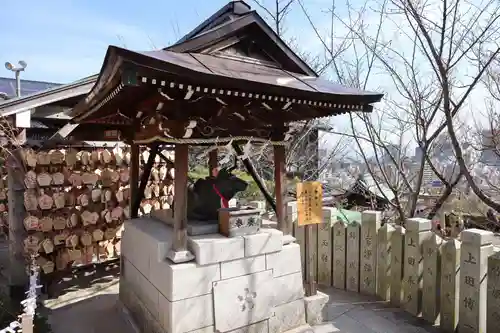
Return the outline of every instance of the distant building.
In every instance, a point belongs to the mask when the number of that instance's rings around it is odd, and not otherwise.
[[[428,163],[426,162],[424,165],[422,183],[424,187],[435,187],[438,183],[439,179]]]
[[[423,157],[423,152],[421,147],[419,146],[418,145],[415,149],[414,156],[414,161],[421,161],[421,160]]]
[[[393,192],[388,187],[381,183],[376,181],[370,174],[362,174],[346,189],[344,193],[338,196],[339,200],[344,203],[346,209],[351,209],[357,207],[362,207],[380,210],[384,210],[388,207],[390,203],[395,197]]]

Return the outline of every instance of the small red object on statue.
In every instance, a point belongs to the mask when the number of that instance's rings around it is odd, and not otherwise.
[[[229,202],[220,192],[217,188],[215,184],[213,184],[213,188],[214,190],[221,199],[221,204],[222,208],[229,208]]]

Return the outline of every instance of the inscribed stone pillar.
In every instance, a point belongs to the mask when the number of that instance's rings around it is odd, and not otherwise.
[[[292,201],[287,203],[286,210],[287,218],[289,218],[292,222],[294,225],[297,221],[298,216],[297,209],[297,203],[296,201]]]
[[[487,259],[493,252],[493,248],[492,241],[494,236],[492,232],[478,229],[470,229],[462,231],[461,236],[462,243],[461,252],[460,295],[459,314],[459,325],[458,329],[460,333],[486,333],[486,307],[487,303],[486,299],[487,285]]]
[[[400,226],[396,226],[391,238],[390,246],[391,250],[391,256],[390,263],[391,267],[390,272],[390,283],[391,287],[390,292],[390,301],[393,305],[398,306],[402,305],[403,295],[403,283],[402,283],[404,275],[403,267],[404,257],[404,253],[405,235],[406,231],[404,227]]]
[[[349,224],[346,229],[347,237],[346,241],[347,245],[346,262],[347,265],[346,270],[346,290],[352,291],[359,292],[360,264],[360,224],[355,221]]]
[[[403,306],[405,310],[415,316],[419,316],[421,314],[422,304],[422,288],[423,266],[423,262],[422,247],[424,242],[432,236],[431,225],[431,220],[420,218],[411,218],[406,221],[406,230],[404,254],[404,278],[403,282],[404,296]]]
[[[488,273],[487,288],[487,327],[486,332],[491,332],[498,331],[500,327],[500,252],[497,252],[488,258],[488,268],[487,275]]]
[[[323,223],[318,226],[318,284],[326,286],[332,286],[332,220],[334,218],[336,209],[329,207],[323,207]]]
[[[440,312],[440,328],[446,332],[455,332],[458,324],[459,304],[459,292],[460,270],[460,258],[461,242],[455,239],[451,239],[444,243],[441,249],[441,292],[440,303],[441,307]]]
[[[312,275],[313,279],[317,282],[318,272],[318,225],[314,224],[308,226],[309,230],[309,238],[306,242],[306,260],[309,260],[310,266],[309,266],[312,271]],[[305,237],[308,237],[308,232],[305,232]],[[307,272],[306,270],[306,274],[310,274]]]
[[[380,228],[381,220],[381,212],[377,211],[371,211],[367,210],[362,212],[361,237],[360,241],[361,245],[360,268],[360,292],[369,295],[376,295],[377,289],[376,278],[377,256],[377,235]]]
[[[391,262],[392,250],[391,246],[392,236],[394,232],[394,227],[388,224],[386,224],[380,228],[378,232],[377,239],[377,294],[382,300],[386,301],[390,301],[391,281]]]
[[[435,325],[437,319],[439,318],[440,308],[440,293],[441,271],[441,259],[440,248],[443,241],[441,237],[433,233],[430,238],[423,243],[423,290],[425,291],[422,296],[422,315],[423,319]]]
[[[339,219],[333,226],[333,287],[340,289],[346,289],[346,226],[344,222]]]

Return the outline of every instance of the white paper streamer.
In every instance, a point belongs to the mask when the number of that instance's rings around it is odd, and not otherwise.
[[[29,270],[30,274],[29,283],[30,281],[29,289],[26,293],[27,297],[21,303],[24,312],[18,317],[22,318],[28,316],[31,320],[32,323],[36,312],[38,291],[42,287],[38,283],[39,272],[39,268],[36,266],[34,258],[32,258]],[[10,323],[8,327],[0,330],[0,333],[14,333],[18,332],[27,333],[33,332],[32,330],[29,332],[22,332],[21,319],[17,320]]]

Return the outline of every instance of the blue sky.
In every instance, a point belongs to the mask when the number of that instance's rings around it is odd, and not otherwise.
[[[116,45],[138,50],[147,50],[164,47],[174,42],[228,2],[228,0],[104,0],[44,0],[3,1],[0,25],[0,63],[7,61],[14,63],[21,59],[27,61],[28,67],[21,77],[28,79],[64,83],[73,81],[98,72],[108,45]],[[310,31],[300,8],[295,7],[287,19],[287,36],[294,36],[302,48],[310,50],[318,46],[316,39],[307,38]],[[320,9],[331,2],[323,0],[306,0],[307,6],[315,16],[316,21],[320,22],[322,13]],[[0,76],[11,77],[12,73],[1,66]],[[254,8],[260,10],[250,1],[246,1]],[[264,4],[272,4],[270,0],[263,0]],[[265,16],[264,12],[260,11],[261,15]]]
[[[29,64],[22,76],[23,79],[63,83],[68,83],[99,72],[108,46],[115,45],[135,50],[147,50],[162,48],[176,41],[230,1],[228,0],[43,0],[4,0],[2,6],[0,25],[0,77],[13,77],[13,73],[4,68],[3,63],[7,61],[15,63],[23,59]],[[295,3],[285,21],[285,40],[294,39],[295,44],[302,50],[314,55],[322,54],[323,48],[299,6]],[[303,0],[309,14],[322,35],[328,40],[331,24],[331,16],[327,10],[332,4],[332,0]],[[335,127],[339,128],[344,127],[347,122],[346,116],[335,117]],[[337,1],[337,13],[346,15],[345,2]],[[267,20],[267,15],[251,0],[245,0]],[[260,0],[261,3],[273,9],[274,0]],[[360,5],[364,1],[350,0],[349,5]],[[334,28],[340,37],[343,33],[341,26],[339,25]],[[334,43],[340,43],[342,39],[336,39]]]

